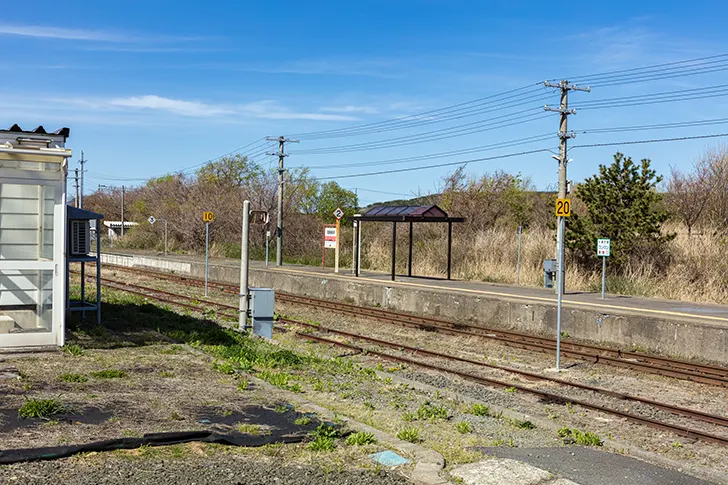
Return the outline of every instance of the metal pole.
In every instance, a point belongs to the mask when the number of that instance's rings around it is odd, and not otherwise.
[[[359,222],[358,226],[357,235],[357,270],[356,275],[359,276],[361,269],[361,255],[362,247],[361,243],[363,226],[362,221],[357,221]]]
[[[75,192],[76,196],[74,206],[79,209],[79,170],[77,167],[75,170]]]
[[[101,324],[101,248],[100,243],[101,239],[100,228],[100,220],[95,220],[96,226],[96,293],[97,315],[97,324]]]
[[[352,275],[356,275],[356,267],[355,269],[356,261],[356,235],[358,223],[359,222],[355,220],[353,221],[352,240]]]
[[[166,219],[162,222],[164,222],[164,254],[167,255],[168,251],[168,224]]]
[[[339,274],[339,267],[340,247],[340,241],[341,237],[340,230],[340,221],[341,220],[337,219],[336,224],[336,235],[335,258],[335,273]]]
[[[605,282],[606,262],[606,257],[603,256],[602,259],[603,262],[602,267],[602,287],[601,298],[605,300]]]
[[[278,190],[277,219],[277,237],[276,260],[276,266],[282,266],[283,250],[283,201],[284,167],[284,146],[285,140],[281,137],[279,140],[279,163]]]
[[[79,162],[81,167],[80,174],[80,190],[79,203],[76,207],[83,208],[83,204],[84,182],[84,165],[86,161],[84,158],[84,153],[82,149],[81,153],[81,157]]]
[[[396,222],[393,222],[392,231],[392,250],[391,273],[391,280],[395,282],[396,259],[396,238],[397,234],[396,229]]]
[[[410,221],[409,226],[409,241],[408,264],[408,276],[411,277],[412,275],[413,248],[413,222]]]
[[[564,248],[561,244],[558,259],[557,290],[557,317],[556,346],[556,370],[560,372],[560,359],[561,337],[562,302],[563,294],[563,272],[562,270],[564,262]],[[563,239],[563,235],[565,226],[565,217],[559,217],[558,232]]]
[[[451,268],[452,236],[452,222],[448,221],[448,240],[447,271],[447,279],[450,280],[451,278]]]
[[[521,244],[522,230],[522,226],[519,225],[517,230],[518,238],[518,244],[517,267],[517,277],[516,284],[519,285],[520,283],[520,279],[521,257]]]
[[[269,264],[269,248],[270,230],[270,226],[269,219],[267,215],[268,220],[266,221],[265,232],[266,230],[265,238],[266,236],[265,243],[265,263],[267,267]]]
[[[246,329],[249,310],[249,255],[249,226],[250,202],[245,200],[243,206],[242,240],[241,247],[241,262],[240,285],[239,329],[242,331]]]
[[[124,235],[124,203],[125,191],[125,187],[126,186],[122,185],[121,207],[121,237],[125,236]]]
[[[209,222],[205,222],[206,236],[206,240],[205,263],[205,296],[208,297],[208,289],[209,267]]]

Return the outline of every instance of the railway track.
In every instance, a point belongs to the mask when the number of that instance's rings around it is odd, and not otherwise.
[[[492,364],[404,345],[398,342],[393,342],[289,319],[278,319],[279,323],[306,328],[316,333],[295,331],[297,337],[340,347],[389,360],[453,375],[478,384],[499,387],[510,387],[554,403],[564,404],[571,403],[592,410],[606,413],[657,429],[672,432],[680,436],[728,446],[728,437],[677,424],[662,421],[613,407],[538,389],[498,378],[488,377],[421,360],[417,360],[405,355],[399,355],[324,337],[319,333],[328,333],[394,350],[400,354],[410,353],[450,362],[466,363],[470,366],[493,370],[507,374],[513,374],[533,380],[545,381],[557,384],[563,388],[569,388],[592,392],[596,397],[605,396],[626,402],[637,403],[692,420],[698,420],[728,429],[728,418],[609,390],[521,370]],[[237,308],[223,303],[195,298],[167,291],[110,279],[102,278],[101,285],[203,313],[207,310],[203,305],[220,309],[217,315],[237,320]]]
[[[378,308],[372,308],[278,292],[276,296],[280,301],[328,310],[346,315],[371,318],[382,322],[430,331],[442,332],[457,335],[474,336],[497,341],[509,346],[544,353],[554,353],[556,340],[513,331],[489,328],[428,317],[417,316]],[[728,368],[697,363],[636,352],[593,345],[561,341],[561,356],[598,363],[707,384],[728,387]],[[200,279],[148,270],[111,265],[106,265],[117,269],[156,278],[179,282],[193,286],[201,286],[205,283]],[[235,285],[211,281],[210,286],[224,292],[239,294],[239,289]]]

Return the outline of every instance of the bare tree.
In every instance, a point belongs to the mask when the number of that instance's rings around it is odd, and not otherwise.
[[[710,175],[710,167],[705,158],[695,163],[694,172],[688,173],[683,173],[675,167],[671,167],[671,174],[668,183],[668,193],[666,199],[668,209],[672,215],[680,219],[687,229],[689,237],[695,225],[700,223],[712,198],[714,181]]]

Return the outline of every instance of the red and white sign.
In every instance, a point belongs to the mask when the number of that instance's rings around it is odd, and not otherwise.
[[[337,234],[336,227],[332,226],[331,227],[325,226],[324,229],[324,248],[336,248]]]

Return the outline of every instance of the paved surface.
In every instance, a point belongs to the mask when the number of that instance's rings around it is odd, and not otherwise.
[[[583,309],[602,310],[607,313],[631,314],[689,321],[707,322],[728,327],[728,306],[680,301],[642,298],[614,295],[608,295],[603,301],[600,294],[584,292],[569,292],[564,298],[564,305]],[[399,276],[392,283],[390,274],[368,271],[363,271],[357,279],[391,285],[428,288],[445,291],[452,291],[508,299],[556,304],[556,297],[554,291],[549,289],[470,281],[461,281],[432,278]],[[318,267],[287,264],[282,267],[277,267],[273,264],[266,266],[262,261],[252,261],[251,268],[304,273],[335,278],[355,278],[351,272],[351,268],[341,268],[338,275],[334,273],[332,268],[322,269]],[[165,259],[189,262],[204,262],[204,256],[190,255],[172,255]],[[239,260],[216,258],[210,260],[210,264],[239,267]],[[125,250],[123,254],[140,254],[163,257],[160,253],[144,253]]]
[[[455,467],[450,474],[462,479],[463,484],[470,485],[499,485],[503,484],[514,485],[579,485],[571,481],[559,478],[547,471],[512,459],[493,459]]]
[[[543,470],[548,470],[554,474],[582,485],[605,485],[628,484],[651,485],[709,485],[710,483],[679,472],[654,465],[629,457],[582,447],[566,447],[564,448],[483,448],[482,450],[489,455],[504,459],[518,460]],[[479,483],[505,483],[520,484],[521,482],[505,481],[501,482],[476,482]],[[522,482],[524,485],[532,482]]]

